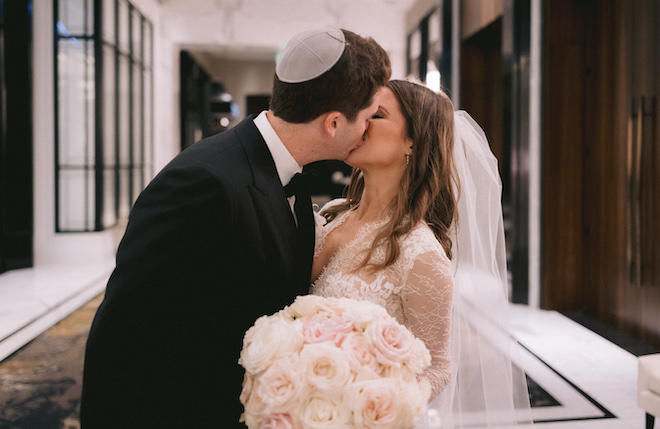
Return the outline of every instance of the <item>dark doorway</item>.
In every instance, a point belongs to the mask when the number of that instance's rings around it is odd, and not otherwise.
[[[269,95],[248,95],[246,98],[246,116],[253,114],[258,115],[264,110],[268,110],[271,96]]]
[[[31,50],[32,0],[0,0],[0,95],[0,165],[0,272],[32,266],[33,260],[33,191],[31,89]]]
[[[510,300],[517,303],[528,303],[528,249],[526,228],[521,227],[527,218],[527,199],[519,185],[521,171],[515,167],[514,160],[525,156],[516,132],[523,119],[513,112],[521,108],[512,99],[519,97],[518,89],[512,85],[511,74],[520,69],[511,63],[517,61],[503,52],[503,35],[513,30],[502,25],[506,17],[501,16],[477,32],[464,39],[461,44],[461,68],[460,77],[461,109],[465,109],[484,129],[494,155],[497,159],[502,182],[502,202],[507,250],[507,262],[511,287]]]
[[[504,171],[510,169],[509,156],[504,146],[503,137],[504,119],[503,115],[504,93],[502,66],[502,18],[499,18],[462,42],[461,55],[461,108],[466,109],[485,131],[494,154],[499,161],[499,168],[505,178]],[[503,183],[505,196],[510,188],[509,183]]]
[[[181,148],[182,150],[190,146],[194,143],[211,134],[211,125],[209,120],[210,114],[210,98],[212,82],[210,76],[204,68],[187,51],[181,51],[180,56],[180,112],[181,134]]]

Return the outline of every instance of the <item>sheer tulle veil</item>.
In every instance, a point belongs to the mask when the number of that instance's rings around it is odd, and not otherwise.
[[[453,233],[454,304],[452,338],[452,379],[445,391],[430,404],[428,414],[416,428],[509,428],[532,423],[526,377],[521,367],[519,347],[512,335],[509,309],[506,258],[501,200],[501,182],[497,161],[491,151],[486,137],[480,126],[463,110],[454,113],[455,125],[454,154],[459,181],[458,198],[458,221]]]

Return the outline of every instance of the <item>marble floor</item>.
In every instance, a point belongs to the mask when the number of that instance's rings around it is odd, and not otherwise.
[[[52,266],[14,270],[0,274],[0,361],[15,352],[47,329],[103,291],[108,278],[114,266],[114,260],[111,259],[97,264]]]
[[[554,399],[532,409],[535,426],[545,429],[619,429],[644,427],[644,413],[636,406],[637,359],[635,355],[560,313],[535,309],[514,304],[511,311],[515,322],[515,336],[520,346],[521,362],[529,377],[546,396]],[[0,275],[0,377],[0,387],[8,382],[27,365],[33,364],[38,353],[41,367],[48,368],[48,359],[69,358],[77,361],[67,367],[70,373],[82,368],[81,358],[86,332],[112,267],[112,261],[95,265],[50,267],[12,271]],[[0,427],[78,427],[75,415],[80,377],[66,377],[66,402],[71,410],[59,426],[15,426],[9,425]],[[9,407],[11,401],[5,395],[5,403],[1,407]],[[12,412],[4,409],[5,422]],[[51,367],[67,365],[52,363]],[[3,397],[0,391],[0,403]]]

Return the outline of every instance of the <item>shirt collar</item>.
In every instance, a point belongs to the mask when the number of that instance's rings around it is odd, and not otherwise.
[[[296,173],[302,173],[302,167],[296,161],[281,140],[275,131],[267,118],[266,111],[262,111],[253,121],[264,139],[267,145],[275,164],[278,175],[283,187],[287,184]]]

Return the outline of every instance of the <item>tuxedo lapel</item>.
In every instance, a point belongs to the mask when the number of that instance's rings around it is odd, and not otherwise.
[[[258,216],[264,240],[273,240],[270,244],[276,248],[288,278],[293,282],[298,278],[297,273],[306,262],[298,259],[300,253],[299,248],[298,231],[272,157],[263,138],[254,124],[250,119],[236,127],[236,132],[247,156],[253,178],[253,183],[248,188]]]

